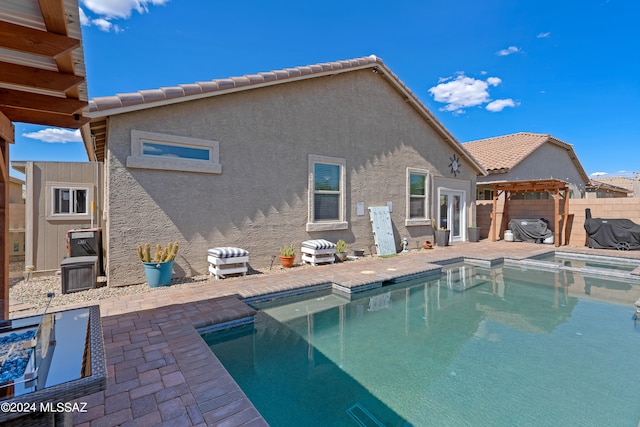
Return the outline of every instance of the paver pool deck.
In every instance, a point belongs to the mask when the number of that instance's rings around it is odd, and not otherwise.
[[[621,252],[568,246],[557,248],[548,245],[482,241],[478,243],[461,243],[441,248],[411,252],[388,258],[369,257],[353,262],[297,269],[277,274],[259,274],[217,281],[212,280],[189,286],[103,300],[99,302],[102,320],[108,379],[106,390],[79,399],[87,404],[87,412],[74,415],[73,422],[75,426],[261,426],[268,425],[202,339],[197,329],[250,319],[256,312],[242,301],[275,294],[286,294],[310,288],[335,287],[344,290],[370,287],[391,280],[430,274],[441,268],[436,262],[468,258],[499,262],[505,258],[520,259],[553,251],[561,251],[633,258],[640,259],[640,251]]]

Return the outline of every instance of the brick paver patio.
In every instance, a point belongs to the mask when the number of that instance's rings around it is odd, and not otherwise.
[[[640,259],[640,251],[616,252],[564,246],[560,248],[524,243],[490,242],[485,240],[478,243],[463,243],[441,248],[411,252],[388,258],[368,258],[355,262],[296,269],[280,274],[260,274],[217,281],[211,280],[191,286],[144,293],[100,301],[108,377],[106,390],[80,399],[87,403],[88,412],[73,415],[74,425],[83,427],[116,426],[265,426],[266,422],[201,338],[197,329],[252,318],[255,311],[242,301],[267,295],[296,292],[308,289],[335,287],[353,291],[379,285],[388,280],[439,272],[435,262],[467,258],[501,262],[502,258],[520,259],[555,250],[631,257]]]

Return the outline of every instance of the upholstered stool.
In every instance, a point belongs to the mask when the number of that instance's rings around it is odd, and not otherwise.
[[[317,239],[315,240],[309,240],[302,242],[301,249],[303,262],[307,262],[314,266],[318,264],[327,263],[334,263],[336,250],[336,244],[323,239]]]
[[[232,274],[239,274],[246,275],[247,269],[247,265],[249,258],[249,254],[247,250],[235,247],[217,247],[208,250],[209,273],[216,276],[216,280],[223,278],[227,275]]]

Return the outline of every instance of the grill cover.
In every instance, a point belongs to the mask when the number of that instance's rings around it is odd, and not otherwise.
[[[542,241],[554,235],[553,232],[549,229],[546,221],[542,219],[511,219],[508,224],[508,228],[513,232],[515,241],[522,241],[538,243],[542,243]]]
[[[603,249],[616,249],[621,250],[640,249],[640,225],[636,224],[630,220],[626,219],[613,219],[589,218],[585,220],[584,227],[588,237],[588,245],[590,248]]]

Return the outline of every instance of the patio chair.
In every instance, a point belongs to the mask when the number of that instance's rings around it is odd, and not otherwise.
[[[209,274],[211,275],[215,275],[216,280],[232,274],[240,274],[245,275],[248,269],[247,264],[249,260],[249,253],[247,250],[235,247],[216,247],[208,250]]]
[[[329,263],[333,264],[335,260],[336,248],[336,244],[324,239],[316,239],[314,240],[307,240],[303,242],[301,246],[302,258],[303,263],[309,263],[314,266],[320,264]]]

